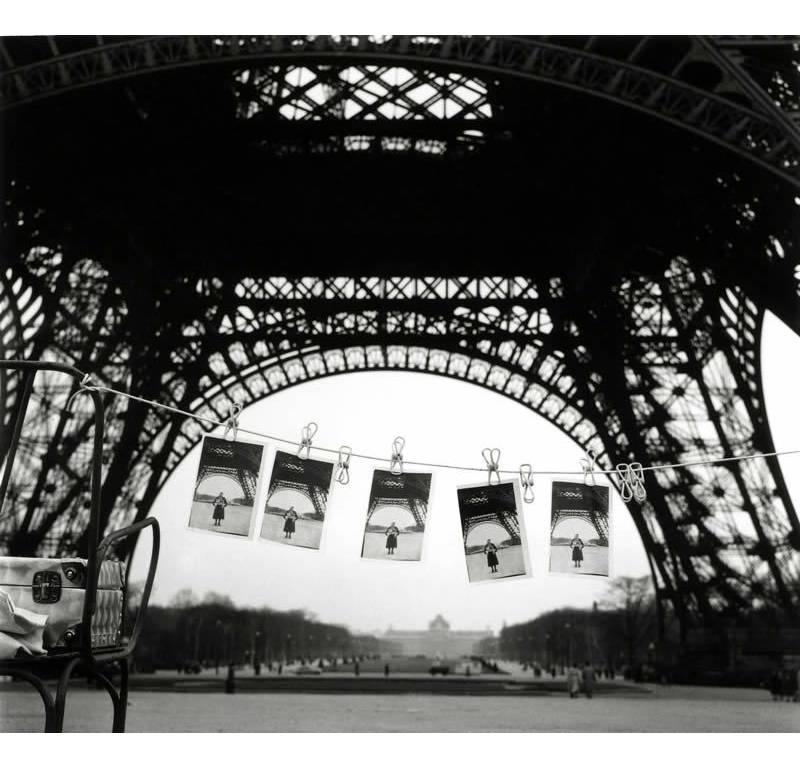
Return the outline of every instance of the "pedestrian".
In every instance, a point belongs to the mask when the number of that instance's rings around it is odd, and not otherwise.
[[[389,665],[387,662],[384,667],[384,673],[385,677],[389,678],[390,670]]]
[[[385,547],[388,555],[393,555],[397,547],[400,531],[395,522],[393,521],[389,527],[385,531],[386,540]]]
[[[487,565],[490,569],[492,573],[497,573],[499,562],[497,554],[498,549],[491,539],[488,538],[483,551],[487,558]]]
[[[219,492],[213,502],[214,509],[212,518],[214,527],[221,527],[221,524],[225,516],[225,507],[229,504],[222,492]]]
[[[575,667],[572,666],[568,669],[566,678],[567,690],[571,698],[575,698],[579,695],[581,680],[581,672]]]
[[[592,698],[596,676],[594,668],[588,660],[586,659],[582,673],[583,681],[583,689],[586,694],[587,698]]]

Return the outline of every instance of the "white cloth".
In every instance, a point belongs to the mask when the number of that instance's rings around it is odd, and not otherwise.
[[[10,596],[4,591],[0,589],[0,659],[14,658],[20,648],[30,654],[41,654],[45,652],[43,646],[43,634],[48,615],[39,613],[15,606]]]

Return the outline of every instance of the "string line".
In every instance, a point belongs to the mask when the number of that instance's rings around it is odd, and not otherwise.
[[[81,384],[81,390],[92,389],[143,403],[151,407],[224,428],[230,423],[192,413],[181,409],[108,387],[103,384]],[[723,457],[715,459],[701,459],[690,461],[658,465],[643,466],[641,471],[654,472],[680,468],[750,460],[789,455],[800,454],[800,449],[794,450],[776,451],[739,456]],[[403,459],[403,464],[429,468],[484,473],[488,468]],[[559,475],[582,475],[590,474],[610,476],[617,474],[617,470],[596,468],[586,473],[583,469],[558,471],[544,470],[535,470],[525,474],[550,476]],[[251,436],[299,447],[302,442],[237,426],[237,431]],[[387,456],[377,456],[353,451],[350,457],[379,462],[388,462]],[[311,449],[338,456],[341,449],[324,447],[314,444]],[[497,469],[498,474],[519,475],[519,469]]]

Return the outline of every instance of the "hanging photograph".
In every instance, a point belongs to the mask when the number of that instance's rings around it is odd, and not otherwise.
[[[254,507],[257,496],[264,446],[260,444],[206,436],[203,441],[189,520],[189,528],[224,534],[247,537],[251,534],[254,517]]]
[[[362,558],[402,561],[421,561],[425,529],[427,520],[432,479],[432,473],[405,473],[396,475],[386,470],[374,469],[362,547]]]
[[[320,548],[327,505],[333,479],[334,463],[310,459],[302,459],[292,453],[276,450],[265,506],[265,511],[260,533],[260,538],[289,545],[314,549]]]
[[[519,490],[515,480],[492,485],[485,484],[462,486],[457,489],[458,504],[468,577],[470,582],[488,581],[526,575],[530,573],[524,525],[520,512],[521,508]]]
[[[550,532],[550,573],[604,576],[609,576],[610,512],[610,495],[608,486],[598,485],[586,485],[579,482],[553,481],[552,486]]]

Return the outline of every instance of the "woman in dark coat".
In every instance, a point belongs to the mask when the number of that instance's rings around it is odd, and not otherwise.
[[[583,559],[582,551],[584,547],[584,544],[576,532],[576,534],[569,544],[572,549],[572,553],[573,567],[580,567]]]
[[[220,527],[225,515],[224,511],[228,503],[221,491],[213,501],[214,510],[212,518],[214,527]]]
[[[497,555],[497,546],[489,539],[488,539],[483,551],[487,558],[487,565],[491,570],[492,573],[496,573],[499,562]]]
[[[284,516],[285,518],[284,529],[284,538],[291,539],[296,527],[295,522],[298,517],[298,515],[293,506],[287,510]]]
[[[397,544],[398,536],[400,532],[399,529],[394,522],[385,530],[386,540],[386,546],[387,554],[390,555],[394,554]]]

